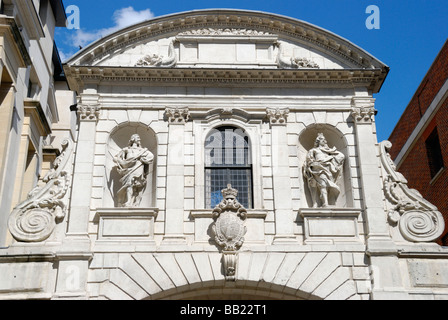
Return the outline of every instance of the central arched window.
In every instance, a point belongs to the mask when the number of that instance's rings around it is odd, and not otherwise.
[[[223,126],[214,129],[208,136],[205,143],[205,196],[207,208],[213,208],[221,202],[222,198],[221,190],[226,188],[229,183],[233,188],[238,190],[238,201],[247,209],[253,208],[252,173],[251,149],[249,139],[245,131],[239,128],[228,126]]]

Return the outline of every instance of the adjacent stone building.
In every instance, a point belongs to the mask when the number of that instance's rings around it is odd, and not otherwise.
[[[95,42],[68,60],[64,67],[69,89],[77,94],[77,120],[74,140],[69,131],[58,133],[60,153],[38,187],[9,212],[8,224],[1,227],[14,239],[0,253],[0,298],[5,299],[424,299],[448,299],[448,250],[433,242],[443,233],[444,221],[438,209],[410,188],[389,157],[390,142],[377,143],[374,94],[380,91],[389,69],[385,64],[345,39],[302,21],[268,13],[225,9],[194,11],[159,17],[119,31]],[[66,89],[60,96],[69,97]]]
[[[0,119],[0,246],[13,240],[8,233],[7,223],[10,213],[15,206],[27,198],[27,194],[37,183],[40,175],[44,175],[59,152],[60,142],[54,140],[55,132],[61,130],[65,132],[68,127],[65,123],[67,109],[58,110],[56,88],[66,85],[61,77],[63,71],[57,48],[54,42],[54,33],[56,27],[65,27],[66,17],[62,2],[57,0],[26,1],[20,0],[2,0],[0,8],[0,70],[1,74]],[[71,91],[71,102],[75,96]]]
[[[446,168],[448,161],[448,109],[448,42],[446,42],[439,53],[404,112],[392,133],[389,140],[394,144],[390,152],[396,164],[397,168],[407,179],[410,187],[417,189],[425,198],[436,205],[444,217],[445,221],[448,221],[448,199],[446,195],[448,188],[448,175]],[[439,243],[448,244],[447,228],[445,228]]]

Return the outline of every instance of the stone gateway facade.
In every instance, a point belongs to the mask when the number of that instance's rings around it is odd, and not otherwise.
[[[389,155],[390,142],[377,143],[375,123],[376,112],[374,95],[380,91],[389,69],[386,65],[350,42],[332,33],[299,20],[267,13],[235,10],[200,10],[160,17],[122,30],[99,40],[82,50],[63,65],[69,88],[77,94],[77,122],[75,138],[59,136],[60,152],[44,179],[9,215],[7,228],[12,240],[0,253],[0,299],[229,299],[448,299],[448,249],[434,243],[444,230],[444,221],[438,209],[408,187],[405,179],[396,169]]]

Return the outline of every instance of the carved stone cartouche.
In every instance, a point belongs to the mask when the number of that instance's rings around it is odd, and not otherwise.
[[[230,184],[228,187],[222,190],[223,200],[213,210],[213,217],[215,222],[212,228],[215,238],[216,243],[223,249],[223,263],[226,279],[232,281],[235,279],[237,259],[237,250],[244,244],[244,237],[247,231],[244,222],[247,216],[247,210],[237,201],[236,197],[238,193],[237,189],[232,189]]]

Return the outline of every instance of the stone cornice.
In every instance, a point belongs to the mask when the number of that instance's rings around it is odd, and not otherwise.
[[[209,85],[218,84],[222,86],[227,84],[232,86],[236,85],[283,87],[287,86],[292,87],[302,86],[307,87],[345,87],[362,86],[374,91],[378,90],[384,79],[384,75],[381,69],[367,70],[363,69],[341,70],[329,70],[321,69],[317,70],[263,69],[244,69],[234,68],[230,69],[220,68],[147,68],[125,67],[90,67],[65,65],[64,70],[71,89],[79,93],[85,83],[115,83],[134,82],[155,85]]]
[[[22,65],[19,67],[25,67],[31,65],[31,59],[29,55],[27,47],[24,42],[22,36],[16,23],[14,18],[6,16],[0,16],[0,34],[4,34],[7,33],[12,41],[10,41],[11,46],[16,50],[18,54],[17,57],[20,57],[21,63]],[[6,44],[2,44],[3,47]]]
[[[44,111],[39,101],[29,100],[31,99],[25,99],[24,103],[24,107],[25,113],[29,115],[33,118],[40,135],[44,137],[52,133],[51,124]]]

